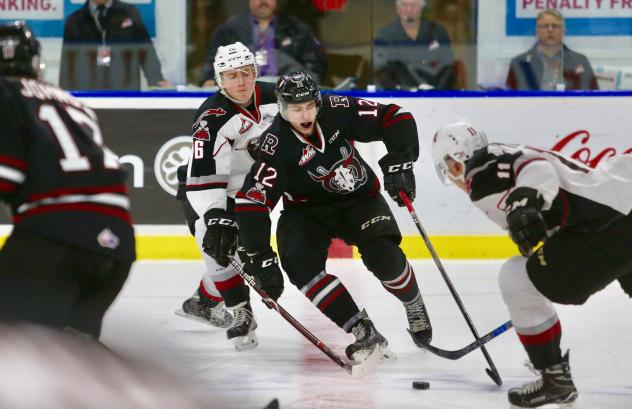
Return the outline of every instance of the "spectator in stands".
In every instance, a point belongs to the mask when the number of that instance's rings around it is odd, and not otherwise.
[[[323,79],[326,67],[324,53],[322,47],[306,24],[293,17],[277,13],[277,0],[249,0],[249,12],[231,17],[214,31],[210,43],[209,52],[202,81],[204,86],[210,86],[215,85],[214,77],[213,60],[219,46],[227,45],[238,41],[244,44],[253,52],[260,71],[260,76],[279,76],[293,71],[304,70],[319,82]]]
[[[441,25],[422,17],[423,0],[396,0],[396,8],[399,18],[384,27],[379,31],[375,40],[373,61],[375,81],[381,87],[385,89],[436,89],[440,90],[453,89],[455,84],[454,57],[449,37],[445,28]]]
[[[161,65],[146,28],[142,20],[138,9],[133,5],[117,0],[87,0],[84,6],[69,16],[64,25],[64,31],[60,72],[60,86],[65,89],[78,90],[141,90],[140,69],[142,68],[149,86],[168,87],[172,85],[162,77]]]
[[[507,88],[521,90],[598,90],[597,81],[590,63],[587,57],[570,49],[563,43],[564,29],[564,18],[559,11],[552,9],[547,9],[538,13],[536,20],[536,44],[528,51],[515,57],[511,61],[506,83]]]

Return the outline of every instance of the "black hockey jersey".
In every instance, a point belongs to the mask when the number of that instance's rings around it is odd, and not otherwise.
[[[289,123],[277,115],[271,127],[261,135],[259,158],[244,181],[243,187],[237,195],[235,208],[240,226],[242,243],[250,253],[269,246],[270,230],[269,212],[283,196],[284,206],[339,205],[380,193],[380,185],[378,177],[362,158],[354,146],[354,141],[364,142],[383,141],[389,152],[403,150],[411,146],[417,159],[419,145],[417,127],[413,116],[395,104],[386,105],[353,97],[329,95],[323,97],[323,103],[318,115],[314,134],[308,138],[295,131]]]
[[[517,187],[528,187],[537,190],[544,202],[543,215],[549,229],[566,228],[582,231],[598,231],[632,211],[632,155],[623,155],[605,160],[595,169],[557,152],[525,146],[494,144],[490,144],[487,149],[476,153],[468,162],[466,168],[466,185],[472,202],[484,212],[488,217],[502,228],[507,230],[505,198]]]
[[[234,198],[237,191],[241,188],[245,176],[256,159],[260,133],[269,127],[278,111],[273,83],[256,82],[253,101],[249,111],[234,103],[219,92],[208,98],[198,109],[192,129],[193,144],[192,149],[193,154],[189,162],[186,186],[187,199],[199,217],[203,216],[206,211],[212,208],[226,209],[227,198]]]
[[[60,88],[33,79],[6,77],[0,77],[0,199],[9,205],[16,229],[25,229],[37,234],[104,254],[125,261],[135,259],[135,241],[129,213],[130,206],[124,172],[119,166],[118,159],[103,143],[102,132],[95,113]]]

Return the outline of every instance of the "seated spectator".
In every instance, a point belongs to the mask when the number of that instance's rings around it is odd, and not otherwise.
[[[215,86],[213,66],[212,62],[219,46],[227,45],[238,41],[244,44],[253,52],[260,71],[260,76],[279,76],[294,71],[304,70],[319,82],[323,79],[325,72],[325,57],[322,47],[306,24],[293,17],[277,13],[277,0],[249,0],[249,12],[229,18],[226,22],[217,27],[211,38],[207,64],[202,81],[204,86]]]
[[[162,77],[161,66],[145,25],[136,6],[117,0],[87,0],[84,6],[69,16],[64,25],[64,31],[60,72],[60,87],[73,90],[140,90],[140,68],[142,68],[149,86],[167,87],[172,85]]]
[[[519,90],[598,90],[597,81],[590,63],[586,56],[570,49],[563,43],[564,29],[564,18],[558,10],[547,9],[538,13],[536,20],[536,44],[528,51],[515,57],[511,61],[506,83],[508,88]]]
[[[396,0],[396,8],[399,18],[384,27],[379,31],[375,40],[373,61],[375,81],[382,89],[437,89],[442,90],[454,88],[455,81],[454,66],[454,58],[450,40],[446,30],[442,25],[428,20],[421,16],[423,0]]]

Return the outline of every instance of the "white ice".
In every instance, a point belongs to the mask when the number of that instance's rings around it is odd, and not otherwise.
[[[237,353],[225,338],[224,330],[214,328],[176,316],[173,311],[197,288],[203,269],[202,262],[140,262],[136,264],[126,286],[106,317],[102,340],[116,351],[161,362],[178,373],[208,396],[210,408],[262,408],[273,398],[278,398],[282,408],[398,409],[415,408],[509,408],[507,389],[534,379],[534,375],[524,366],[526,356],[513,329],[486,345],[505,383],[498,388],[485,373],[486,364],[480,351],[475,351],[456,361],[439,358],[415,347],[406,330],[407,325],[404,310],[399,301],[385,291],[358,260],[330,260],[327,271],[338,276],[348,288],[359,306],[366,309],[378,329],[388,340],[398,359],[379,365],[376,373],[360,380],[353,379],[298,333],[275,312],[266,308],[252,290],[253,305],[258,321],[259,348],[246,352]],[[558,306],[563,328],[562,348],[570,348],[572,372],[580,394],[574,408],[632,409],[632,302],[615,283],[593,297],[583,306]],[[448,272],[479,332],[487,332],[509,319],[497,286],[498,261],[453,262],[444,262]],[[434,335],[433,344],[444,349],[458,349],[471,342],[473,337],[434,264],[430,261],[414,261],[413,266],[432,320]],[[333,350],[343,356],[345,346],[353,340],[320,313],[299,291],[288,282],[280,303]],[[411,389],[413,380],[429,381],[431,389],[423,391]]]

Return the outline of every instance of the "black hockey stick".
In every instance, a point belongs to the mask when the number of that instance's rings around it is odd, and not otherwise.
[[[231,264],[239,274],[261,297],[263,302],[267,307],[276,311],[292,326],[326,355],[334,362],[354,377],[360,378],[374,371],[379,362],[380,357],[379,348],[376,346],[366,360],[358,363],[355,362],[351,363],[344,360],[313,334],[298,321],[294,317],[275,301],[268,296],[263,290],[257,287],[253,277],[245,273],[242,267],[237,261],[233,259]]]
[[[420,220],[408,196],[404,191],[400,191],[399,195],[408,210],[432,257],[461,312],[476,340],[480,338],[476,329],[451,281],[446,272],[434,248],[421,224]],[[486,368],[486,372],[490,377],[498,386],[502,386],[502,380],[486,348],[481,343],[480,348],[490,368]]]
[[[457,360],[482,346],[490,341],[513,327],[511,321],[508,321],[490,332],[477,339],[468,345],[458,350],[444,350],[428,344],[424,344],[424,348],[435,355],[452,360]]]

